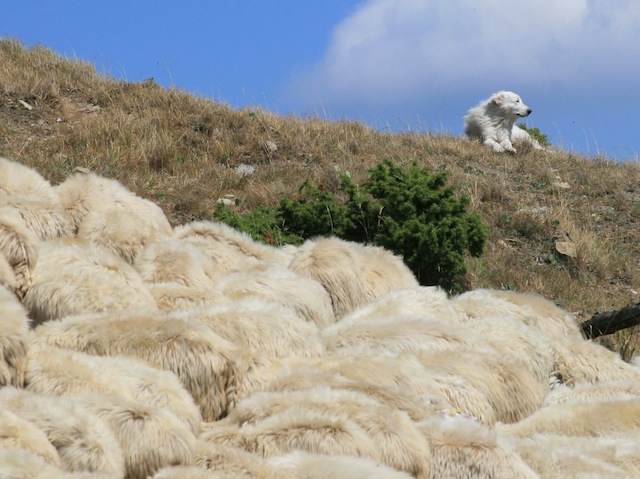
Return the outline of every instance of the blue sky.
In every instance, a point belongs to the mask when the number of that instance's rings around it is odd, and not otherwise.
[[[0,36],[19,40],[28,47],[39,43],[62,55],[94,63],[98,72],[131,82],[153,77],[158,84],[175,87],[237,107],[258,106],[279,114],[363,121],[374,128],[462,135],[462,118],[468,109],[492,93],[503,89],[516,91],[534,111],[523,123],[541,129],[555,146],[589,155],[603,154],[618,160],[635,160],[640,154],[640,134],[635,117],[640,110],[640,3],[635,0],[482,0],[262,0],[156,1],[113,0],[109,2],[23,0],[4,3],[0,17]]]

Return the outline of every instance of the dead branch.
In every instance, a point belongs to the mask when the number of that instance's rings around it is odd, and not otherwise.
[[[598,337],[612,334],[620,330],[626,329],[634,326],[640,324],[640,302],[618,310],[597,313],[590,319],[581,323],[580,326],[584,337],[588,339],[594,339]]]

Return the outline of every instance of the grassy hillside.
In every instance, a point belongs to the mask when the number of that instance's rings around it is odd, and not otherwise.
[[[640,301],[640,276],[637,272],[640,255],[640,167],[636,162],[618,163],[608,158],[588,158],[568,152],[548,153],[521,146],[517,155],[495,154],[476,142],[456,137],[415,133],[393,134],[377,132],[359,123],[283,117],[256,108],[236,109],[174,89],[163,89],[150,80],[139,83],[120,82],[97,74],[90,64],[63,59],[45,48],[26,49],[15,41],[0,41],[0,154],[35,168],[55,185],[79,167],[119,180],[133,191],[160,204],[174,226],[195,219],[212,219],[216,201],[226,196],[234,199],[238,213],[262,205],[276,205],[281,195],[292,195],[305,178],[335,189],[339,171],[349,171],[357,182],[375,162],[387,158],[399,163],[416,161],[421,165],[447,170],[458,192],[471,198],[471,209],[481,213],[491,232],[486,251],[480,259],[468,259],[470,288],[504,288],[541,293],[586,320],[595,312],[619,308]],[[636,336],[633,331],[625,331],[604,340],[627,356],[636,349]],[[575,257],[565,256],[556,250],[556,240],[571,241],[575,247]],[[241,175],[237,167],[254,167],[253,175]]]

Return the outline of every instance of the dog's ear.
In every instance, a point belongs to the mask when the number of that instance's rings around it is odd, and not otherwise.
[[[497,106],[502,106],[505,102],[506,99],[504,93],[500,92],[491,97],[491,103]]]

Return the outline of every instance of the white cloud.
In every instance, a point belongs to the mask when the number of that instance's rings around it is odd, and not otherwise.
[[[311,69],[295,74],[287,86],[290,98],[299,105],[308,104],[318,99],[330,105],[354,105],[383,106],[446,95],[474,86],[486,92],[514,84],[547,88],[551,85],[562,85],[566,88],[581,85],[638,81],[637,66],[640,62],[640,29],[640,3],[635,0],[547,0],[525,1],[501,0],[368,0],[334,29],[327,48],[321,60]]]

